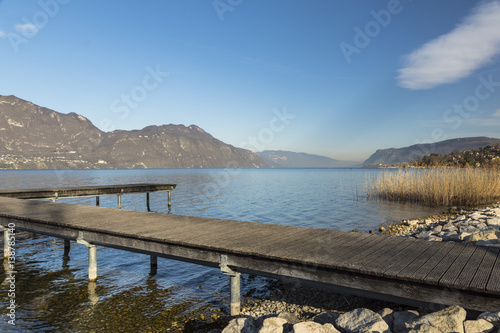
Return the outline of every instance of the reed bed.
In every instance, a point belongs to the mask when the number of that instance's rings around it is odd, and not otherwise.
[[[491,204],[500,201],[500,169],[467,168],[455,169],[441,168],[437,169],[401,169],[397,172],[386,171],[379,174],[376,179],[367,182],[367,192],[368,198],[378,198],[397,202],[416,203],[434,207],[445,206],[471,207]]]

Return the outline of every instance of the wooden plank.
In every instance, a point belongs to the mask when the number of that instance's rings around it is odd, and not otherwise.
[[[500,252],[500,248],[488,247],[486,253],[469,286],[469,290],[480,292],[485,291],[488,281],[495,264],[496,259]]]
[[[408,278],[409,281],[419,282],[424,280],[427,275],[434,269],[439,265],[442,260],[455,246],[456,242],[442,242],[442,248],[431,257]]]
[[[417,240],[413,238],[397,237],[402,239],[404,241],[397,243],[395,242],[393,246],[388,247],[385,252],[381,254],[370,262],[365,263],[362,267],[359,267],[359,271],[368,274],[373,274],[377,276],[383,276],[384,269],[386,268],[400,257],[405,249],[411,246]]]
[[[465,266],[472,256],[477,247],[471,244],[467,244],[463,250],[460,254],[454,261],[452,265],[448,268],[439,281],[439,286],[447,287],[451,288],[455,286],[454,282],[460,274]]]
[[[411,276],[431,258],[437,253],[441,251],[444,246],[443,242],[434,242],[430,241],[431,245],[427,249],[400,272],[396,275],[403,280],[409,280]]]
[[[363,234],[351,232],[344,232],[336,231],[328,232],[328,230],[315,229],[310,232],[308,240],[304,239],[299,245],[289,249],[289,256],[293,256],[298,262],[308,262],[314,265],[333,267],[342,267],[343,255],[351,253],[358,247],[358,243],[370,235],[366,234]]]
[[[434,283],[438,284],[441,278],[453,263],[460,255],[462,251],[467,247],[461,244],[456,244],[439,262],[425,277],[425,281],[429,283]]]
[[[474,277],[483,259],[488,251],[487,248],[478,246],[462,270],[460,274],[452,284],[460,288],[469,289],[470,284]]]
[[[489,278],[488,282],[486,286],[486,291],[497,295],[500,295],[500,252],[499,252]]]
[[[365,262],[367,257],[372,258],[382,250],[387,248],[387,246],[392,246],[397,240],[389,237],[376,235],[379,236],[373,238],[372,246],[366,246],[364,250],[360,248],[358,253],[351,257],[347,259],[342,262],[350,267],[356,268],[361,266]]]
[[[417,240],[412,246],[407,248],[403,252],[402,250],[402,255],[395,258],[394,262],[389,265],[384,271],[384,276],[393,278],[397,278],[397,275],[422,253],[426,251],[432,244],[432,242],[426,241],[421,241]]]

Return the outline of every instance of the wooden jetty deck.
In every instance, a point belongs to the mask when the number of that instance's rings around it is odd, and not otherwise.
[[[91,197],[96,197],[96,205],[99,206],[99,200],[100,196],[109,195],[117,195],[118,201],[118,208],[121,208],[121,197],[123,194],[140,193],[146,193],[146,196],[148,211],[150,210],[149,201],[149,192],[168,192],[168,205],[171,206],[171,196],[170,192],[176,188],[176,184],[161,184],[139,183],[133,184],[108,185],[90,186],[66,187],[44,188],[30,189],[0,190],[0,197],[6,197],[22,199],[48,199],[55,201],[60,198]]]
[[[76,205],[57,202],[46,202],[0,197],[0,225],[7,227],[14,225],[16,230],[25,230],[76,241],[89,247],[89,277],[96,277],[96,244],[151,255],[153,267],[157,256],[220,268],[222,272],[231,276],[231,314],[239,314],[239,273],[247,273],[305,283],[312,283],[339,291],[410,305],[426,306],[435,309],[437,305],[459,305],[467,309],[479,311],[500,311],[500,260],[499,249],[449,242],[432,242],[415,239],[311,228],[155,213]]]

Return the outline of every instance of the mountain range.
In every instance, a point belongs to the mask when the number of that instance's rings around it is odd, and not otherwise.
[[[328,168],[351,167],[359,166],[358,162],[336,160],[325,156],[278,150],[265,150],[256,154],[265,161],[271,168]]]
[[[175,125],[149,126],[140,130],[103,132],[84,117],[74,113],[64,114],[36,105],[31,102],[12,96],[0,96],[0,167],[7,168],[154,168],[252,168],[267,167],[266,163],[253,152],[226,144],[195,125]]]
[[[341,161],[318,155],[278,150],[268,150],[256,153],[227,144],[215,138],[196,125],[185,126],[172,124],[146,127],[140,130],[117,130],[110,132],[101,131],[86,118],[75,113],[64,114],[35,104],[17,97],[0,95],[0,168],[38,169],[91,168],[260,168],[264,167],[283,168],[318,168],[355,167],[360,166],[358,162]],[[428,144],[421,144],[400,148],[379,149],[361,164],[364,166],[373,166],[397,164],[414,160],[433,153],[443,155],[456,151],[464,151],[491,145],[500,144],[500,139],[480,137],[454,139]]]
[[[484,137],[472,137],[468,138],[460,138],[447,140],[434,143],[424,144],[418,144],[407,147],[399,148],[379,149],[361,164],[364,166],[373,166],[398,164],[415,160],[427,155],[434,154],[444,155],[449,154],[455,151],[465,151],[483,147],[490,145],[500,144],[500,139]]]

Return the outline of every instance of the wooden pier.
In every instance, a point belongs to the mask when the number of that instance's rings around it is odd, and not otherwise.
[[[456,304],[470,310],[481,311],[500,311],[500,260],[499,249],[451,242],[432,242],[416,239],[321,229],[155,213],[86,206],[56,202],[47,202],[0,197],[0,222],[7,235],[9,226],[15,225],[15,230],[24,230],[57,237],[89,246],[89,279],[96,279],[96,244],[150,255],[152,272],[157,256],[219,268],[231,278],[231,315],[239,314],[240,303],[240,273],[247,273],[286,280],[291,282],[310,283],[343,292],[411,305],[424,306],[434,309],[440,306]]]
[[[100,196],[109,195],[117,195],[117,207],[121,209],[121,196],[125,194],[138,193],[146,193],[146,203],[149,212],[150,210],[149,192],[168,192],[168,206],[171,206],[171,191],[176,188],[176,184],[159,184],[137,183],[135,184],[128,184],[97,186],[64,187],[48,188],[44,188],[20,190],[4,190],[0,191],[0,197],[6,197],[22,199],[49,199],[55,202],[59,198],[94,197],[96,197],[96,206],[99,206],[99,202]]]

